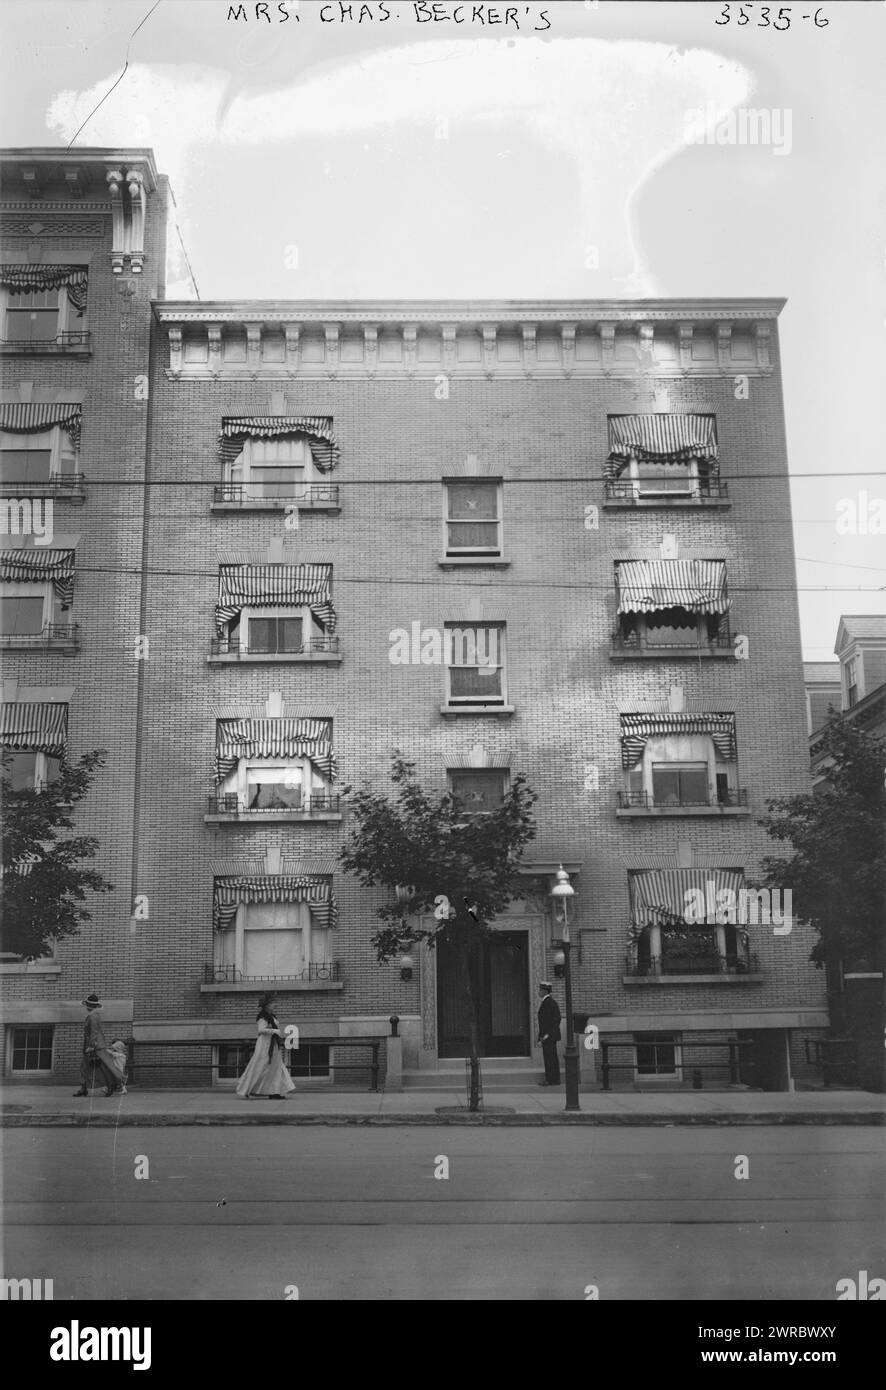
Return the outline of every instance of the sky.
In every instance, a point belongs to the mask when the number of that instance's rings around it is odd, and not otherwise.
[[[886,375],[886,4],[876,0],[786,5],[563,0],[515,5],[293,3],[233,6],[213,0],[50,0],[0,0],[0,144],[153,146],[158,168],[171,178],[182,236],[201,298],[501,298],[785,297],[780,336],[804,658],[830,660],[841,613],[886,613],[886,493],[880,420]],[[169,296],[185,292],[182,266],[173,269]]]

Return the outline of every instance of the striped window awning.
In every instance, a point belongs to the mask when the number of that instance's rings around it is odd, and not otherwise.
[[[213,925],[216,930],[226,930],[233,926],[238,906],[242,903],[266,903],[306,902],[317,927],[331,928],[337,925],[337,906],[330,879],[310,876],[263,875],[262,876],[217,878],[214,883]]]
[[[712,738],[718,754],[722,761],[735,761],[737,757],[734,713],[713,713],[624,714],[620,716],[622,731],[621,737],[622,767],[627,770],[636,766],[642,759],[647,741],[654,737],[707,735]]]
[[[635,941],[645,929],[651,926],[666,927],[692,926],[697,924],[685,921],[687,908],[695,899],[694,895],[700,892],[712,915],[715,911],[716,894],[722,890],[728,890],[737,897],[745,882],[743,871],[733,869],[694,867],[690,868],[660,869],[631,873],[629,877],[631,904],[630,941]]]
[[[330,635],[336,628],[336,614],[331,602],[332,565],[301,565],[268,563],[263,565],[221,564],[219,576],[219,596],[216,608],[216,628],[219,633],[245,607],[307,606],[320,624]]]
[[[67,743],[68,706],[64,703],[43,703],[10,702],[0,705],[0,745],[12,751],[41,752],[51,757],[64,759]]]
[[[332,744],[332,721],[328,719],[281,718],[218,719],[217,724],[216,779],[219,783],[234,770],[242,758],[287,760],[306,756],[315,768],[330,781],[336,775],[336,762]]]
[[[618,592],[618,613],[633,612],[649,613],[671,608],[680,608],[696,614],[725,614],[731,606],[726,594],[726,563],[720,560],[642,560],[616,562],[616,580]]]
[[[3,264],[0,268],[0,286],[12,294],[50,290],[64,287],[71,304],[81,313],[85,310],[87,298],[88,276],[86,267],[73,265]]]
[[[671,464],[684,464],[694,459],[707,463],[711,474],[716,471],[718,452],[715,417],[710,415],[683,413],[659,413],[655,414],[630,414],[609,416],[609,454],[606,471],[608,477],[615,477],[633,460]]]
[[[70,402],[8,402],[0,404],[0,431],[15,433],[38,433],[58,426],[69,433],[75,450],[79,450],[82,418],[82,404]]]
[[[219,439],[220,454],[224,466],[229,467],[242,451],[246,441],[251,438],[275,438],[296,435],[305,435],[315,466],[322,472],[332,471],[339,463],[340,451],[332,429],[332,417],[292,417],[271,416],[227,418],[223,421]]]
[[[63,609],[69,609],[73,600],[75,551],[58,549],[32,547],[22,548],[9,548],[0,546],[0,582],[15,583],[51,583]]]

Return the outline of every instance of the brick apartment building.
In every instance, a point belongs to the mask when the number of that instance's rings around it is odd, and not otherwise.
[[[803,924],[686,922],[687,893],[741,892],[770,847],[757,822],[768,798],[810,786],[777,335],[780,300],[309,302],[167,300],[163,268],[172,197],[148,150],[27,150],[3,155],[3,495],[52,496],[56,531],[51,550],[14,535],[4,541],[4,740],[17,750],[18,776],[42,776],[63,741],[70,757],[103,746],[109,759],[77,821],[102,842],[98,865],[117,886],[92,904],[93,923],[47,961],[2,964],[7,1075],[73,1076],[84,993],[97,988],[146,1075],[232,1079],[252,1044],[256,994],[273,985],[281,1019],[300,1026],[295,1072],[315,1085],[343,1079],[344,1039],[384,1039],[398,1015],[404,1085],[463,1077],[463,993],[443,950],[379,966],[369,944],[381,898],[342,874],[337,857],[348,827],[341,785],[386,782],[392,749],[402,749],[429,788],[454,787],[482,812],[518,772],[536,789],[538,835],[524,868],[534,891],[500,920],[485,956],[484,1080],[533,1078],[540,1065],[534,1018],[536,980],[557,975],[559,927],[548,894],[560,862],[576,888],[571,923],[575,1007],[599,1026],[614,1086],[748,1083],[783,1089],[805,1074],[804,1042],[828,1027],[822,977],[807,963],[812,937]],[[22,444],[51,432],[56,454],[31,467]],[[585,1085],[600,1085],[600,1052],[581,1051]]]

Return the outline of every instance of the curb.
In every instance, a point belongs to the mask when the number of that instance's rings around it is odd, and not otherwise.
[[[385,1115],[367,1114],[232,1115],[207,1113],[179,1114],[55,1114],[0,1114],[0,1128],[124,1128],[242,1126],[249,1125],[401,1127],[406,1126],[533,1127],[556,1126],[643,1127],[694,1126],[698,1127],[761,1126],[886,1126],[886,1114],[878,1111],[822,1112],[671,1114],[595,1114],[591,1112],[494,1115],[440,1115],[435,1112]]]

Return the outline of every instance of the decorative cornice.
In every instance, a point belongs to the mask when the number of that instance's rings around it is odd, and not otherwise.
[[[646,324],[656,322],[716,322],[776,320],[787,301],[781,298],[741,299],[629,300],[499,300],[477,301],[430,300],[333,301],[228,300],[224,301],[156,301],[154,307],[159,323],[310,323],[395,324],[414,323],[434,327],[443,323],[475,328],[484,323],[517,330],[539,324],[569,324],[579,328],[595,327],[602,323]]]

